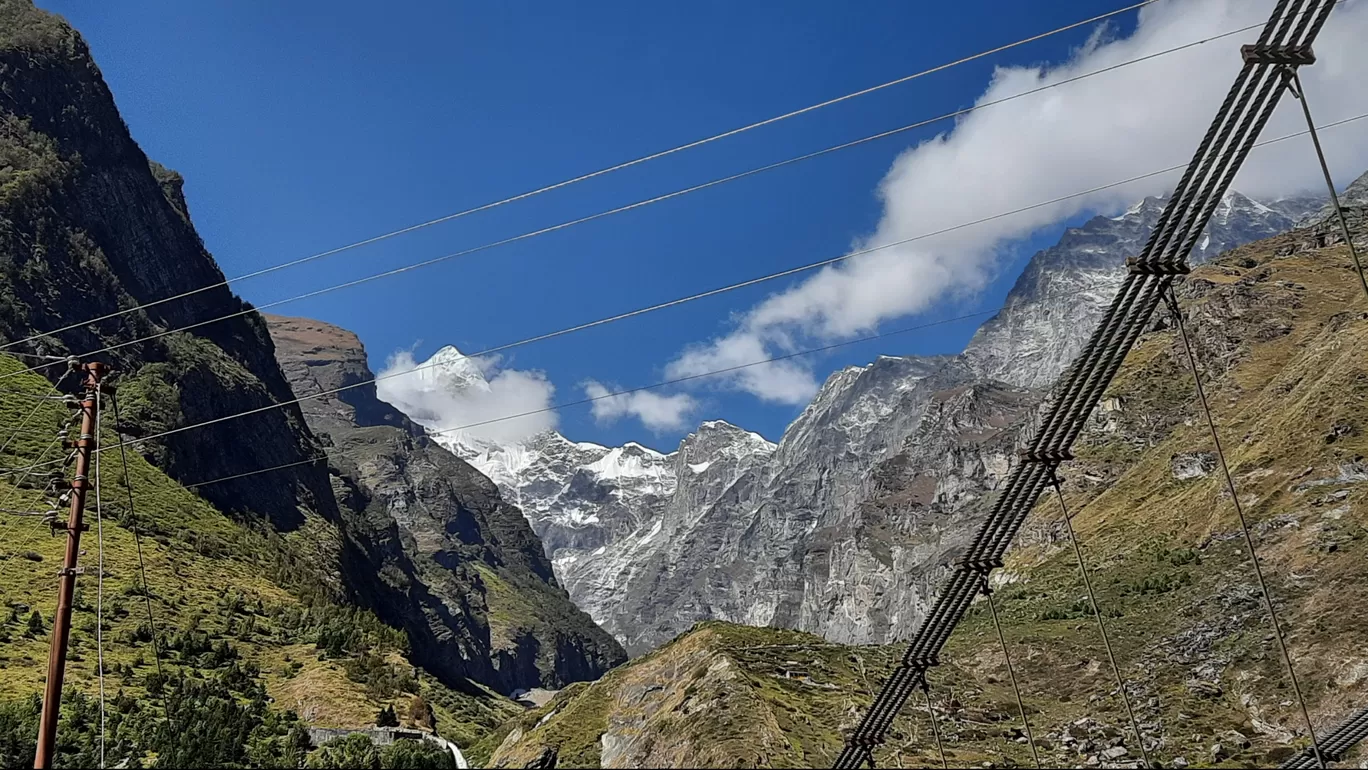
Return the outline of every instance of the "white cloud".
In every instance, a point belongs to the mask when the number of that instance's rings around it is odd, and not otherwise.
[[[876,229],[852,250],[910,238],[1187,162],[1241,66],[1239,46],[1258,37],[1253,30],[969,113],[948,131],[905,151],[897,158],[878,189],[884,212]],[[824,269],[740,315],[732,332],[684,351],[667,368],[672,378],[757,360],[797,347],[798,340],[837,340],[872,330],[884,321],[925,311],[943,299],[974,294],[996,274],[1001,247],[1041,228],[1084,212],[1116,213],[1143,196],[1166,193],[1176,174],[1145,180],[866,255]],[[1273,0],[1172,0],[1145,7],[1133,35],[1121,39],[1104,29],[1058,66],[999,68],[976,103],[982,104],[1266,20]],[[1317,63],[1301,71],[1318,124],[1328,123],[1368,111],[1368,45],[1368,0],[1347,0],[1332,13],[1316,44]],[[1308,137],[1253,151],[1233,186],[1256,199],[1316,190],[1323,184]],[[816,391],[812,373],[799,363],[788,362],[741,370],[722,378],[727,385],[771,401],[802,404]],[[1358,124],[1325,132],[1322,138],[1338,182],[1343,186],[1368,167],[1368,133]],[[1300,106],[1286,95],[1261,137],[1270,138],[1305,129]]]
[[[746,367],[705,379],[699,384],[723,382],[751,393],[766,401],[790,404],[807,402],[816,390],[817,384],[811,371],[793,360],[781,361],[751,366],[746,366],[770,357],[764,340],[760,334],[737,332],[685,350],[667,367],[667,377],[674,378],[738,367]]]
[[[597,399],[592,404],[592,414],[598,423],[607,424],[628,416],[638,418],[645,427],[656,432],[682,429],[698,405],[694,398],[684,393],[666,395],[645,391],[611,395],[614,390],[598,382],[590,380],[583,385],[587,397]]]
[[[499,357],[472,359],[462,356],[452,348],[446,348],[428,362],[438,365],[411,372],[424,364],[416,363],[410,351],[401,351],[391,355],[376,384],[379,396],[424,426],[434,430],[462,429],[459,433],[479,441],[509,444],[557,426],[559,414],[551,409],[555,388],[542,372],[502,368]],[[500,421],[475,425],[490,420]]]

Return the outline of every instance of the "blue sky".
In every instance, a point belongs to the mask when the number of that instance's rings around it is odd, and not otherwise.
[[[412,3],[379,8],[373,3],[86,3],[40,0],[40,5],[65,16],[85,36],[134,136],[149,156],[181,172],[195,225],[228,276],[237,275],[534,188],[840,95],[1127,4],[1118,2],[814,3]],[[415,346],[419,360],[447,343],[472,351],[838,254],[879,228],[884,209],[875,192],[897,155],[948,124],[864,146],[572,229],[274,310],[317,318],[357,331],[378,371],[390,353]],[[606,209],[967,106],[983,93],[996,66],[1061,62],[1089,36],[1081,29],[716,144],[234,287],[258,304]],[[786,284],[766,285],[520,349],[504,364],[546,372],[561,401],[580,397],[588,379],[630,387],[656,381],[684,347],[727,332],[734,318]],[[997,306],[1029,253],[1058,237],[1057,222],[1006,249],[983,284],[938,302],[919,316],[881,324],[884,329]],[[818,359],[815,376],[883,354],[958,352],[977,324],[968,322],[851,347]],[[721,417],[776,439],[801,407],[730,390],[705,390],[694,420]],[[631,419],[599,425],[583,406],[561,414],[561,431],[575,439],[617,443],[631,439],[669,450],[687,430],[650,431]],[[1114,30],[1124,37],[1136,24],[1131,13]]]

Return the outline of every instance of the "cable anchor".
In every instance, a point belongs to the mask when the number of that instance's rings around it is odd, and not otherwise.
[[[1024,463],[1042,463],[1053,464],[1073,460],[1074,456],[1068,448],[1047,448],[1042,450],[1024,449],[1019,451],[1018,455]]]
[[[1190,266],[1184,261],[1179,259],[1148,261],[1133,257],[1128,257],[1125,262],[1129,273],[1139,275],[1149,275],[1168,276],[1185,275],[1191,272]]]
[[[1310,45],[1283,45],[1249,44],[1241,47],[1241,54],[1243,61],[1247,64],[1271,64],[1291,67],[1314,64],[1316,60],[1315,56]]]

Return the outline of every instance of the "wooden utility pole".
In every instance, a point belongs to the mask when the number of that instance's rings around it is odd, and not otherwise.
[[[69,518],[66,524],[67,542],[63,566],[59,573],[58,605],[54,617],[48,669],[34,767],[41,770],[52,767],[56,745],[56,736],[76,579],[80,571],[77,566],[81,533],[84,527],[83,514],[87,491],[91,486],[88,476],[91,458],[97,444],[96,421],[98,404],[97,393],[109,367],[97,362],[79,365],[84,375],[85,394],[80,406],[82,415],[80,435],[75,444],[76,455],[75,474],[71,488],[71,506]]]

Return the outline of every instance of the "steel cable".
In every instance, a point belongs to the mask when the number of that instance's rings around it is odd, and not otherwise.
[[[904,662],[923,670],[930,665],[967,609],[966,590],[971,572],[996,568],[1042,490],[1047,479],[1084,427],[1089,414],[1144,329],[1175,275],[1186,272],[1186,257],[1252,146],[1258,146],[1257,136],[1282,93],[1277,79],[1270,79],[1271,64],[1259,61],[1243,69],[1204,137],[1125,282],[1074,365],[1069,369],[1026,453],[1031,467],[1014,471],[994,507],[909,644]],[[854,767],[872,756],[870,748],[878,743],[908,694],[900,679],[886,686],[854,731],[837,762],[837,767]],[[1279,3],[1259,39],[1259,44],[1309,46],[1335,3],[1313,0],[1303,13],[1300,0],[1294,6],[1285,0]],[[1293,21],[1299,14],[1304,18],[1293,29]]]
[[[1226,459],[1206,396],[1195,354],[1175,294],[1170,290],[1170,311],[1178,328],[1195,383],[1195,389],[1223,474],[1247,546],[1250,552],[1250,558],[1265,605],[1273,625],[1278,645],[1288,671],[1290,681],[1305,723],[1319,767],[1324,770],[1325,762],[1319,751],[1319,743],[1284,637],[1284,632],[1276,611],[1268,585],[1260,565],[1254,540]]]
[[[1318,746],[1306,748],[1283,763],[1280,768],[1301,768],[1307,770],[1317,767],[1317,750],[1326,761],[1340,761],[1348,750],[1368,737],[1368,708],[1363,708],[1323,737]]]
[[[1368,297],[1368,279],[1352,235],[1329,169],[1311,114],[1305,89],[1301,82],[1297,70],[1287,70],[1294,85],[1293,95],[1301,104],[1316,155],[1326,183],[1329,197],[1356,270],[1366,297]]]
[[[1059,503],[1066,528],[1087,593],[1092,613],[1096,619],[1100,636],[1115,676],[1119,693],[1134,733],[1146,768],[1152,767],[1145,741],[1130,701],[1126,688],[1126,683],[1113,651],[1103,615],[1096,597],[1078,536],[1072,524],[1072,519],[1064,498],[1058,477],[1054,476],[1051,481]]]
[[[1030,724],[1023,698],[1011,660],[1008,647],[986,574],[982,577],[982,585],[981,589],[988,605],[1001,647],[1012,688],[1019,707],[1025,733],[1035,764],[1038,769],[1042,767]]]
[[[925,696],[929,716],[934,736],[939,757],[943,770],[948,770],[948,763],[946,754],[939,729],[938,722],[930,694],[930,688],[923,679],[922,689]]]

